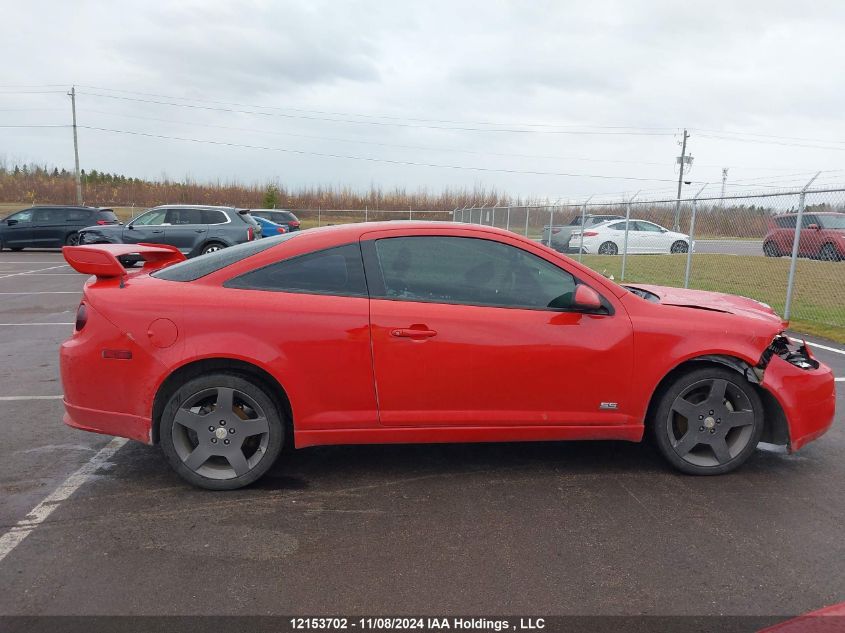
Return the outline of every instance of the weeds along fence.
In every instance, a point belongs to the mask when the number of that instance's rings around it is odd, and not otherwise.
[[[494,226],[514,231],[559,250],[619,282],[646,283],[722,292],[744,296],[769,305],[791,322],[792,329],[845,342],[845,189],[811,189],[776,193],[700,198],[569,204],[551,206],[479,207],[458,209],[453,212],[454,221]]]

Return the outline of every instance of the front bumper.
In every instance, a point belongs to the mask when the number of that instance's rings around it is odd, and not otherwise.
[[[769,392],[778,402],[783,410],[788,426],[790,452],[797,451],[805,445],[823,435],[832,425],[835,414],[835,381],[831,369],[820,363],[818,368],[808,370],[797,367],[774,354],[766,367],[761,386]]]

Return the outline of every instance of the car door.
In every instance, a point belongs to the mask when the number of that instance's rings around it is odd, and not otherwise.
[[[636,226],[635,241],[638,253],[658,253],[669,252],[672,238],[668,231],[657,225],[646,221],[639,220],[631,223]]]
[[[168,209],[157,208],[146,212],[127,224],[124,228],[123,233],[123,242],[128,244],[139,243],[165,243],[166,233],[165,219]]]
[[[39,208],[34,211],[32,219],[32,234],[31,241],[33,247],[48,248],[62,246],[64,245],[64,236],[67,220],[67,214],[65,209],[59,208]]]
[[[27,209],[11,215],[3,221],[2,242],[6,247],[21,248],[27,246],[31,246],[32,230],[32,217],[35,209]]]
[[[600,233],[600,242],[610,241],[616,244],[620,255],[626,247],[625,229],[626,221],[621,221],[595,229]],[[629,221],[627,249],[629,253],[636,252],[636,224],[634,220]]]
[[[814,257],[818,255],[823,245],[823,239],[819,217],[815,214],[804,214],[802,218],[802,226],[799,244],[799,255],[807,257]]]
[[[390,231],[365,234],[362,244],[370,296],[370,316],[374,374],[382,426],[479,426],[616,424],[628,420],[619,410],[625,406],[631,376],[632,348],[631,323],[624,310],[608,300],[606,314],[586,314],[570,308],[577,278],[558,263],[551,263],[540,249],[500,235],[486,239],[449,234],[446,230],[430,229],[412,237],[397,237]]]
[[[208,226],[203,219],[203,210],[194,208],[177,208],[168,209],[165,219],[166,226],[166,237],[164,243],[177,247],[182,252],[186,254],[191,253],[201,245],[208,231]]]

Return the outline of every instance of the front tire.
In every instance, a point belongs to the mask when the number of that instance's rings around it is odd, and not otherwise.
[[[687,253],[689,249],[688,243],[682,240],[678,240],[671,245],[670,252],[673,254],[678,254]]]
[[[79,245],[79,241],[80,237],[78,232],[73,232],[68,235],[65,240],[65,246],[75,246]]]
[[[768,241],[763,244],[763,252],[766,257],[780,257],[781,254],[775,243]]]
[[[760,440],[764,424],[762,403],[754,387],[737,372],[721,367],[706,367],[682,374],[662,391],[649,424],[652,434],[661,453],[672,466],[684,473],[696,475],[714,475],[727,473],[741,466],[754,451]]]
[[[280,413],[264,386],[235,374],[215,373],[190,380],[177,390],[169,400],[161,418],[160,437],[163,451],[172,468],[185,480],[195,486],[213,490],[233,490],[249,485],[265,474],[280,454],[284,440],[284,427]]]

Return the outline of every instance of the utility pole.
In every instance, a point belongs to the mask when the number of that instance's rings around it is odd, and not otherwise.
[[[722,170],[722,179],[720,201],[720,206],[724,209],[724,200],[726,188],[726,184],[728,173],[728,167],[724,167]]]
[[[76,110],[75,99],[75,86],[72,87],[71,91],[67,94],[71,97],[72,109],[72,121],[75,162],[75,174],[76,196],[76,202],[80,207],[83,203],[79,161],[77,126]]]
[[[673,226],[673,230],[677,232],[679,230],[680,210],[680,204],[681,200],[684,170],[685,165],[688,161],[686,154],[686,145],[689,135],[687,129],[684,129],[683,133],[682,148],[682,155],[677,159],[680,165],[679,174],[676,205]]]

